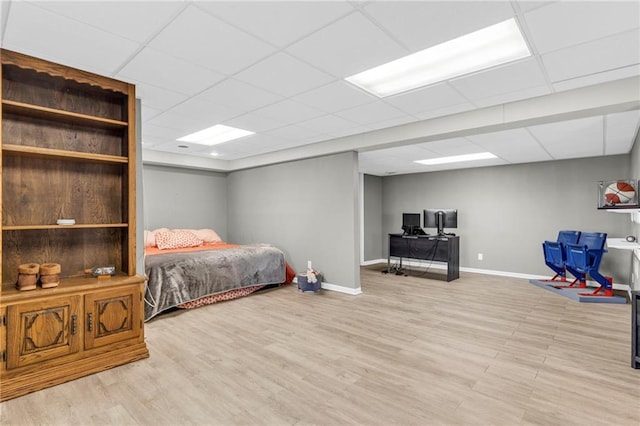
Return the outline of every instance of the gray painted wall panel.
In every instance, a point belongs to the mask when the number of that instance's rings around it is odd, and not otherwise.
[[[640,180],[640,131],[636,136],[636,138],[630,155],[631,167],[631,179]],[[631,285],[633,290],[640,291],[640,260],[631,253],[632,268],[629,272],[629,282]],[[633,235],[640,240],[640,220],[640,213],[634,217],[636,217],[636,223],[631,224],[630,234]]]
[[[153,230],[161,227],[176,228],[213,228],[225,241],[228,237],[227,222],[227,178],[225,174],[198,170],[149,165],[145,164],[143,169],[144,187],[144,229]]]
[[[386,233],[383,240],[382,227],[382,177],[368,175],[364,175],[364,210],[363,214],[364,222],[364,260],[375,260],[381,257],[383,243],[386,243]]]
[[[552,271],[544,265],[541,244],[545,239],[555,240],[558,230],[567,229],[608,233],[610,237],[624,237],[631,229],[629,216],[596,210],[598,180],[627,179],[631,172],[629,155],[614,156],[491,167],[384,177],[382,181],[382,217],[383,239],[388,233],[401,232],[401,212],[417,212],[427,208],[457,208],[459,213],[457,234],[461,236],[460,260],[463,267],[528,274],[547,275]],[[628,283],[630,260],[628,253],[610,250],[603,262],[601,271],[613,276],[615,282]],[[381,257],[387,257],[387,246],[383,243]],[[484,261],[477,260],[478,253],[483,253]],[[365,241],[372,237],[365,234]]]
[[[357,201],[358,184],[357,157],[355,153],[345,153],[232,172],[228,176],[228,225],[230,241],[243,244],[252,243],[272,243],[284,251],[289,262],[296,271],[305,271],[308,259],[312,261],[315,268],[323,272],[326,282],[350,288],[360,288],[359,259],[359,219]]]

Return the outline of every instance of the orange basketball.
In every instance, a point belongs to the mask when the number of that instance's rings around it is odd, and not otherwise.
[[[610,205],[615,204],[624,204],[628,203],[634,199],[635,192],[635,188],[630,184],[626,182],[622,181],[617,181],[607,186],[605,190],[604,195],[606,203]]]

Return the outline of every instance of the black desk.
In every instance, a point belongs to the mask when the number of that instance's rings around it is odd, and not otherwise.
[[[404,236],[401,234],[389,234],[389,246],[388,267],[390,271],[391,257],[400,257],[400,268],[402,265],[402,258],[406,258],[432,261],[447,262],[447,281],[451,281],[459,278],[459,236]]]

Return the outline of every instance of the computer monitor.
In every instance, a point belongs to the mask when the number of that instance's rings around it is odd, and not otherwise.
[[[436,228],[439,235],[445,235],[444,228],[457,228],[457,209],[424,209],[424,228]]]
[[[417,235],[421,229],[421,222],[420,213],[403,213],[402,218],[402,226],[403,232],[407,235]]]

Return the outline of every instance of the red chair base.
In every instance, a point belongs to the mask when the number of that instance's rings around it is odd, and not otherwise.
[[[610,297],[614,295],[612,287],[612,281],[613,281],[612,277],[606,277],[606,279],[609,283],[609,284],[608,288],[603,286],[601,286],[596,289],[591,293],[578,293],[579,295],[584,296]]]

